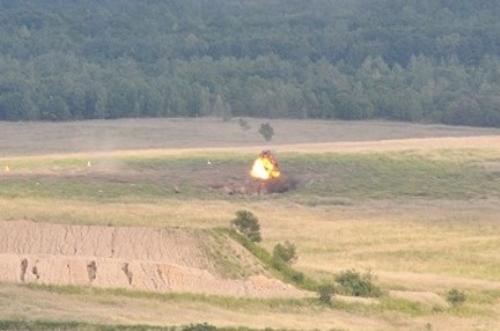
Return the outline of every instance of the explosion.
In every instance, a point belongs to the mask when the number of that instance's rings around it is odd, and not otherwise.
[[[263,150],[260,154],[256,160],[255,160],[251,170],[250,175],[254,178],[264,180],[266,180],[280,177],[280,171],[277,162],[270,150]]]
[[[244,185],[240,185],[231,187],[226,184],[224,185],[224,189],[230,194],[256,194],[279,193],[283,193],[297,188],[299,181],[292,177],[283,176],[278,166],[278,164],[274,156],[270,150],[263,150],[254,161],[249,174],[253,180],[247,181]]]

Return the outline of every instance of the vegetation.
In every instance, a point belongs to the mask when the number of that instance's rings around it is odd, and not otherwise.
[[[266,141],[270,141],[272,138],[274,134],[274,130],[272,126],[268,123],[263,123],[260,128],[259,131],[259,133],[263,136]]]
[[[237,230],[237,231],[245,236],[253,242],[258,242],[262,240],[260,233],[260,225],[256,216],[252,213],[248,211],[244,210],[240,210],[236,212],[236,218],[231,221],[231,225],[233,225]]]
[[[207,323],[202,323],[204,324],[192,324],[188,326],[182,327],[182,331],[216,331],[217,329],[216,327]]]
[[[326,304],[331,305],[331,298],[335,291],[334,290],[334,286],[330,284],[324,284],[319,286],[318,287],[317,292],[318,296],[318,300],[323,304]]]
[[[351,204],[355,201],[410,198],[430,200],[435,199],[465,200],[480,198],[487,194],[493,197],[500,197],[499,179],[495,170],[483,165],[498,162],[495,155],[485,156],[475,153],[455,153],[444,150],[432,155],[421,155],[417,153],[395,152],[386,153],[342,154],[327,152],[316,155],[280,153],[280,168],[287,170],[286,176],[301,179],[294,188],[272,196],[274,200],[292,201],[306,206]],[[118,157],[108,162],[120,165],[120,171],[129,176],[135,185],[112,176],[101,178],[90,171],[87,176],[71,176],[73,171],[86,171],[87,158],[47,158],[38,160],[3,162],[15,163],[16,168],[34,172],[48,167],[59,169],[60,173],[67,174],[64,180],[56,181],[51,177],[29,176],[21,179],[17,177],[1,177],[0,197],[9,198],[15,197],[53,199],[66,199],[93,202],[101,204],[120,201],[139,202],[159,202],[166,197],[184,201],[187,197],[208,200],[229,199],[242,202],[249,200],[258,201],[267,200],[270,196],[234,195],[228,197],[224,190],[212,190],[210,184],[219,185],[225,181],[227,177],[211,178],[208,184],[206,177],[213,177],[204,166],[208,157],[227,173],[246,174],[244,169],[254,157],[254,154],[227,153],[223,156],[209,153],[205,155],[196,154],[167,156],[155,155],[140,157]],[[250,220],[237,220],[251,232],[259,230],[253,216],[245,214]],[[179,182],[179,188],[184,194],[176,194],[172,186],[159,179],[159,173],[171,182]],[[137,172],[151,172],[151,176],[137,179]],[[320,179],[304,185],[313,174]],[[245,181],[237,177],[238,182]],[[477,158],[484,158],[479,163]]]
[[[0,284],[0,298],[15,298],[15,305],[8,299],[1,304],[0,327],[7,330],[118,330],[166,330],[173,327],[158,327],[149,323],[171,324],[170,320],[160,320],[165,312],[177,321],[176,331],[184,327],[209,327],[223,325],[230,319],[234,325],[256,325],[252,316],[262,316],[261,329],[275,326],[301,329],[328,328],[335,320],[353,330],[377,329],[394,330],[409,328],[428,328],[446,325],[451,329],[475,323],[495,327],[498,323],[498,301],[500,292],[493,287],[500,278],[498,242],[499,155],[497,145],[467,149],[462,146],[451,149],[422,148],[415,150],[362,150],[299,149],[280,152],[279,159],[284,176],[295,176],[301,179],[296,189],[280,193],[257,195],[246,193],[227,194],[226,188],[212,184],[245,184],[248,166],[255,156],[254,150],[223,151],[155,151],[99,153],[21,157],[2,157],[0,171],[7,163],[12,169],[0,176],[0,205],[3,220],[44,221],[78,225],[93,224],[116,226],[188,227],[205,229],[222,228],[218,234],[229,235],[265,262],[266,269],[276,277],[311,291],[311,297],[296,299],[266,299],[214,296],[200,294],[144,292],[120,289],[103,289],[91,286],[74,287],[34,284],[24,285]],[[349,292],[331,276],[343,267],[349,271],[351,288],[366,276],[354,269],[376,267],[377,279],[370,282],[385,294],[375,298],[344,298]],[[237,210],[250,210],[258,216],[263,238],[258,244],[243,235],[228,229],[228,222]],[[300,243],[300,260],[293,267],[270,253],[277,243],[282,243]],[[455,305],[448,300],[448,288],[465,288],[467,304]],[[329,278],[334,293],[317,286]],[[179,185],[180,193],[174,193],[172,182]],[[79,320],[68,322],[68,315]],[[87,168],[87,160],[92,161],[92,168]],[[14,265],[19,269],[21,259]]]
[[[279,243],[274,246],[273,251],[273,258],[277,260],[280,260],[288,264],[293,264],[297,259],[298,258],[296,254],[296,248],[294,244],[287,240],[283,243],[283,244]]]
[[[370,271],[362,275],[358,272],[354,270],[347,270],[338,274],[335,279],[339,284],[341,289],[338,293],[346,294],[354,296],[369,297],[379,297],[382,293],[380,288],[373,283],[373,276]]]
[[[194,0],[150,1],[145,4],[130,0],[93,0],[62,3],[54,0],[32,1],[0,2],[0,120],[16,121],[23,120],[65,121],[69,120],[150,117],[189,117],[216,116],[226,120],[234,116],[270,118],[381,119],[499,127],[500,54],[500,4],[496,1],[421,1],[409,3],[401,0],[379,1],[368,0],[350,1],[272,1],[217,0],[206,2]]]
[[[312,291],[316,290],[318,285],[316,281],[304,275],[302,272],[295,270],[281,259],[270,255],[267,250],[250,240],[245,236],[240,235],[233,231],[229,231],[228,235],[244,246],[247,249],[274,273],[276,277],[282,279],[286,282],[293,284],[297,287]]]
[[[456,288],[452,288],[447,292],[446,297],[446,301],[452,305],[453,306],[458,306],[463,304],[466,300],[466,296],[464,292]]]
[[[237,327],[218,327],[205,323],[192,324],[179,326],[162,326],[140,325],[115,325],[93,324],[74,322],[40,321],[14,321],[4,320],[0,322],[0,330],[17,331],[49,331],[53,330],[68,331],[82,330],[89,331],[113,331],[117,330],[132,331],[218,331],[247,331],[258,330],[256,329]],[[274,331],[270,327],[265,330]],[[281,330],[283,331],[287,329],[276,329],[277,331]]]

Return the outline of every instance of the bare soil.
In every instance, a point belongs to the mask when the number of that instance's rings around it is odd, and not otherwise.
[[[210,232],[184,229],[164,229],[129,227],[76,226],[25,221],[0,221],[0,280],[11,282],[64,285],[79,285],[112,288],[123,288],[159,292],[183,292],[252,297],[299,297],[306,294],[276,279],[272,279],[256,259],[234,242],[226,237],[216,239]],[[245,270],[245,277],[228,277],[221,273],[222,267],[216,263],[227,263],[224,258],[237,256],[238,269]]]

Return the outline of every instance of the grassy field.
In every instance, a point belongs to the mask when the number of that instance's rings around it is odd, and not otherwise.
[[[263,240],[261,246],[270,252],[275,244],[289,240],[297,246],[298,261],[293,267],[317,281],[331,280],[343,270],[371,271],[384,294],[376,299],[335,297],[331,306],[319,305],[316,299],[244,299],[183,294],[166,294],[82,288],[0,284],[1,329],[29,328],[27,321],[40,321],[36,329],[52,328],[92,330],[109,327],[150,325],[167,327],[207,322],[218,327],[263,329],[326,330],[492,330],[500,328],[500,179],[500,131],[393,123],[274,121],[276,138],[269,144],[253,132],[243,132],[236,123],[211,120],[129,121],[50,124],[1,124],[0,139],[0,207],[2,220],[33,220],[39,222],[98,225],[206,228],[228,227],[237,210],[247,209],[259,218]],[[251,163],[262,148],[271,148],[278,159],[284,182],[294,182],[293,188],[280,193],[258,194],[244,190],[253,185],[247,174]],[[446,293],[454,287],[466,294],[466,303],[455,307],[446,302]],[[98,131],[104,140],[99,144],[93,138]],[[259,121],[249,120],[252,127],[258,129]]]

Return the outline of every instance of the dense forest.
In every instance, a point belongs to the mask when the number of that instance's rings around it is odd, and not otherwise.
[[[235,117],[345,119],[377,119],[500,127],[500,0],[418,0],[146,0],[0,0],[0,121],[36,120],[55,121],[133,117],[181,117],[218,116],[224,119]]]

